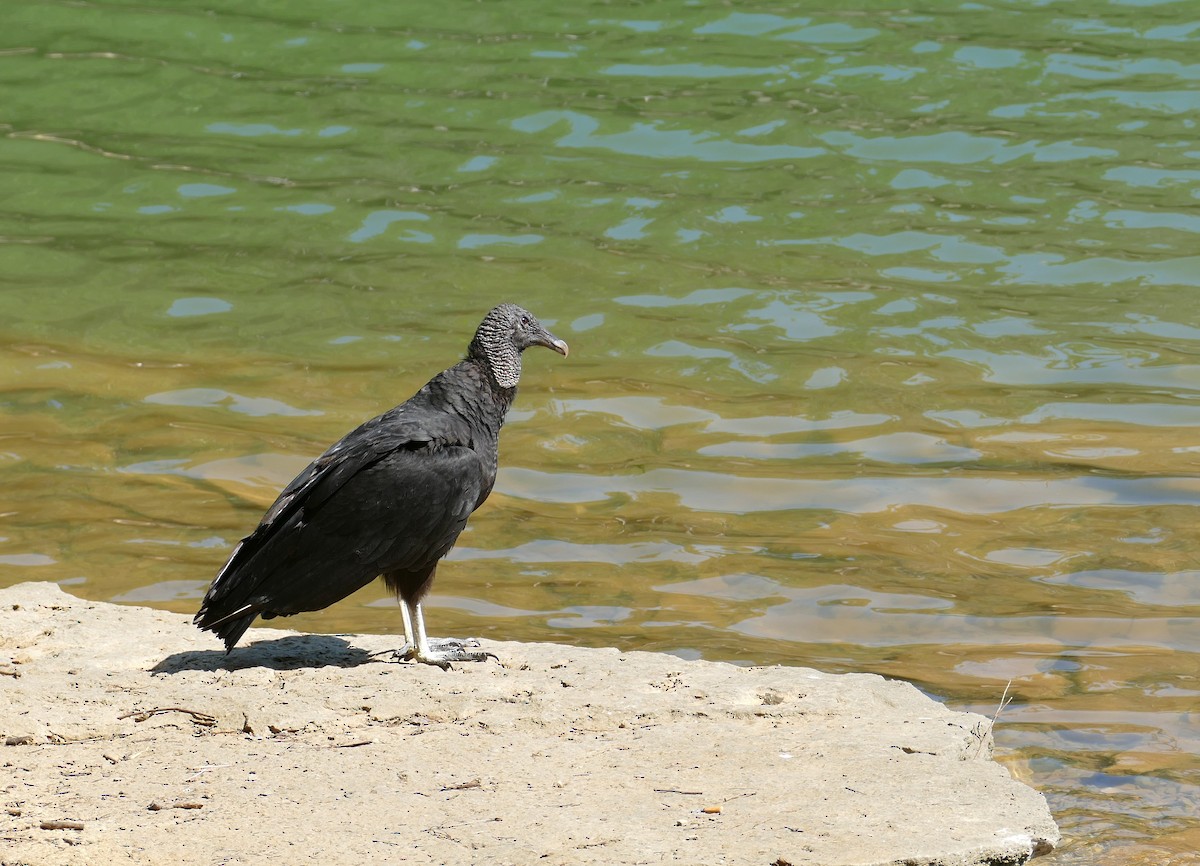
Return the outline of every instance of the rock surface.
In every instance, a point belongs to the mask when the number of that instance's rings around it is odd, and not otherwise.
[[[748,668],[655,655],[552,645],[484,642],[502,661],[443,670],[372,657],[397,645],[395,636],[325,636],[255,628],[230,656],[178,614],[78,600],[52,584],[31,582],[0,591],[0,862],[7,864],[273,864],[285,863],[550,864],[719,863],[742,864],[1015,864],[1051,849],[1060,837],[1043,798],[992,761],[988,719],[945,709],[910,685],[870,675],[829,675],[802,668]]]

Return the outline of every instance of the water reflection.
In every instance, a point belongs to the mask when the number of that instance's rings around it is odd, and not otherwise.
[[[560,503],[593,502],[614,494],[669,493],[682,507],[699,512],[709,511],[743,514],[765,511],[824,509],[861,514],[890,511],[903,506],[938,508],[964,515],[993,514],[1034,507],[1074,507],[1154,505],[1195,505],[1200,502],[1200,479],[1189,477],[1161,478],[1116,478],[1099,476],[1068,478],[1014,480],[988,476],[977,478],[899,477],[882,476],[839,480],[797,479],[661,469],[653,469],[635,476],[599,477],[585,474],[545,473],[530,469],[502,468],[498,483],[506,496]]]
[[[628,130],[601,134],[599,121],[587,115],[569,111],[541,112],[514,120],[511,127],[523,133],[542,133],[564,123],[569,127],[568,133],[554,140],[555,147],[608,150],[617,153],[655,158],[693,159],[705,162],[749,163],[775,160],[806,159],[826,153],[826,148],[791,145],[763,145],[723,140],[712,130],[665,129],[658,123],[635,123]]]

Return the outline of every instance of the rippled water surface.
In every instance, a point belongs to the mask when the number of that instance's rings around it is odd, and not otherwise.
[[[0,584],[50,578],[82,595],[191,612],[227,552],[296,471],[348,428],[402,399],[459,356],[484,310],[502,299],[525,303],[573,346],[570,359],[534,351],[504,439],[498,487],[443,570],[429,609],[432,631],[661,650],[694,657],[872,671],[909,680],[950,704],[991,714],[1012,681],[996,739],[1008,766],[1047,794],[1067,840],[1055,863],[1200,863],[1200,570],[1195,527],[1200,495],[1200,141],[1200,14],[1190,2],[869,3],[839,14],[829,4],[383,2],[61,3],[6,0],[0,46],[0,373]],[[288,625],[314,630],[400,630],[395,605],[378,586]]]

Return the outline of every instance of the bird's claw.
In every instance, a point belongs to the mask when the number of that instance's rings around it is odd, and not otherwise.
[[[481,643],[476,639],[433,639],[429,641],[429,653],[421,654],[413,643],[408,643],[390,653],[394,662],[414,661],[439,667],[443,670],[449,670],[452,662],[481,662],[491,659],[499,663],[499,657],[493,653],[485,651],[470,651],[465,647],[478,647]]]
[[[467,647],[478,647],[482,645],[479,640],[475,638],[456,639],[452,638],[446,638],[442,639],[430,639],[429,642],[430,649],[435,651],[450,650],[463,650]]]
[[[499,657],[488,651],[468,651],[462,648],[452,649],[431,650],[428,654],[420,654],[414,650],[405,658],[415,661],[436,666],[444,670],[449,670],[452,662],[482,662],[491,659],[499,662]]]

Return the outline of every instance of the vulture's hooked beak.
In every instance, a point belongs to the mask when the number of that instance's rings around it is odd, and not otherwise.
[[[569,355],[569,348],[567,343],[544,330],[534,338],[533,342],[537,345],[543,346],[557,352],[565,357]]]

